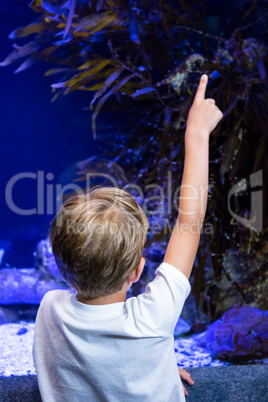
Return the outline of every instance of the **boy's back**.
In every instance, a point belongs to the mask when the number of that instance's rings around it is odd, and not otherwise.
[[[159,268],[155,280],[148,285],[144,294],[126,300],[126,294],[131,284],[139,280],[146,260],[142,257],[148,226],[148,222],[144,213],[131,196],[122,190],[108,188],[98,189],[88,194],[70,198],[62,205],[52,224],[50,237],[57,264],[64,278],[77,291],[76,295],[67,291],[51,291],[44,297],[37,315],[34,348],[34,358],[41,395],[44,402],[81,402],[85,401],[96,402],[177,402],[185,399],[173,348],[173,331],[190,288],[188,280],[191,272],[199,241],[202,224],[206,211],[208,179],[208,137],[222,116],[213,99],[204,99],[208,76],[202,76],[188,119],[185,140],[185,160],[178,218],[170,239],[163,263]]]
[[[47,293],[41,304],[36,324],[34,355],[41,395],[44,401],[55,402],[70,401],[74,402],[93,401],[125,402],[138,401],[147,402],[184,401],[184,394],[175,359],[173,334],[175,325],[190,288],[187,278],[175,268],[163,262],[158,270],[158,276],[147,287],[145,293],[122,302],[105,305],[87,305],[79,302],[73,293],[60,290]]]

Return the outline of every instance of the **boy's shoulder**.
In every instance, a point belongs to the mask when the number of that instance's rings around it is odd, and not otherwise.
[[[191,290],[189,281],[183,273],[176,268],[166,263],[162,263],[156,271],[156,276],[153,281],[147,285],[145,291],[136,297],[131,298],[126,300],[126,308],[135,319],[135,322],[142,326],[153,329],[155,334],[157,333],[166,334],[169,336],[173,335],[174,328],[183,307],[185,301]]]
[[[170,277],[179,282],[185,287],[187,292],[187,297],[190,292],[190,285],[189,281],[183,272],[168,263],[164,262],[157,268],[156,273],[158,275],[164,276],[166,278]]]
[[[56,300],[59,304],[62,300],[63,303],[65,301],[73,295],[73,294],[70,290],[66,289],[53,289],[55,290],[51,290],[44,294],[44,295],[40,303],[40,307],[43,307],[44,305],[49,306],[47,305],[52,305],[56,306],[55,305]]]

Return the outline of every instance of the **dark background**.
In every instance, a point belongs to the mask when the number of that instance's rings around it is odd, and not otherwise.
[[[0,86],[1,90],[0,105],[1,129],[1,171],[0,175],[1,191],[1,197],[0,201],[1,213],[0,247],[6,250],[2,265],[8,264],[18,267],[27,267],[33,265],[33,252],[38,241],[47,236],[49,223],[53,215],[49,214],[26,216],[20,216],[11,211],[6,204],[5,197],[5,189],[9,180],[18,173],[44,171],[44,175],[51,172],[55,178],[50,181],[45,180],[45,184],[50,183],[54,185],[58,182],[61,173],[71,164],[95,154],[98,141],[93,140],[90,128],[90,113],[82,109],[90,103],[89,95],[84,93],[75,93],[66,97],[61,97],[51,104],[52,95],[50,84],[54,82],[53,77],[44,77],[44,72],[52,66],[39,63],[21,73],[13,74],[19,64],[15,63],[10,66],[0,68]],[[28,6],[28,0],[1,0],[0,7],[1,18],[0,31],[1,42],[0,53],[0,61],[4,60],[12,50],[12,41],[8,37],[11,31],[17,27],[29,24],[36,16]],[[36,195],[37,181],[32,179],[25,179],[17,182],[14,188],[13,201],[21,208],[29,209],[36,207]]]

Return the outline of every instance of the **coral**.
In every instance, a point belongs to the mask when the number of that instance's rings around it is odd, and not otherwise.
[[[217,358],[231,360],[235,361],[241,359],[260,358],[268,356],[268,311],[261,311],[260,309],[249,306],[242,306],[238,304],[223,314],[222,318],[210,325],[206,332],[206,338],[207,346]]]
[[[34,253],[35,259],[35,267],[39,270],[42,275],[40,276],[48,277],[52,278],[52,279],[60,281],[64,281],[59,271],[54,258],[51,245],[48,238],[44,240],[41,240],[38,244]]]

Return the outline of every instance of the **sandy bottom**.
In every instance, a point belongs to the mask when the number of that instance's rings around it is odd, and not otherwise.
[[[6,324],[0,325],[0,377],[18,376],[27,375],[34,375],[36,374],[33,362],[32,353],[32,348],[35,323],[20,322],[18,323]],[[181,367],[186,367],[222,366],[227,364],[226,363],[214,360],[208,350],[201,346],[202,344],[202,334],[199,334],[187,339],[177,339],[174,343],[174,348],[178,364]]]

